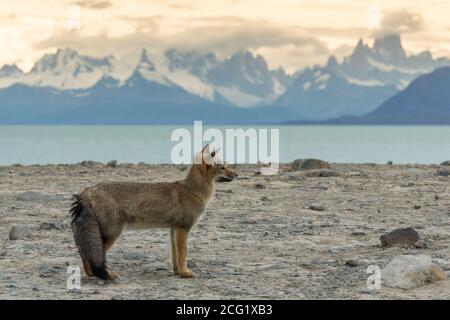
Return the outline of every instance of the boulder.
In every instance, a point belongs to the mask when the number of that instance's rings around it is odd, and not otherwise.
[[[109,161],[107,164],[108,167],[112,167],[115,168],[117,166],[118,162],[117,160],[112,160],[113,161]]]
[[[391,247],[395,246],[400,247],[404,246],[413,247],[420,238],[419,234],[412,228],[405,228],[403,229],[397,229],[380,237],[381,245],[383,247]]]
[[[419,255],[403,255],[397,256],[381,271],[381,276],[382,284],[386,286],[407,289],[411,289],[441,280],[445,280],[447,276],[446,272],[442,270],[439,266],[431,262],[431,258],[429,256]]]
[[[450,176],[450,166],[444,166],[440,168],[436,171],[435,175],[437,176],[441,176],[445,177]]]
[[[304,170],[323,169],[328,169],[330,168],[330,164],[328,162],[317,159],[298,159],[292,162],[291,169],[294,170]]]
[[[448,160],[443,162],[439,165],[444,166],[450,166],[450,160]]]
[[[19,224],[16,224],[12,226],[9,233],[9,239],[12,240],[17,240],[26,238],[30,236],[31,234],[30,230],[28,226]]]

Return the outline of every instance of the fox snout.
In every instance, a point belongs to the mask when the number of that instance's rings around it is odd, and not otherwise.
[[[222,179],[229,181],[231,181],[237,178],[238,176],[238,174],[232,170],[226,167],[224,167],[219,170],[219,177]]]

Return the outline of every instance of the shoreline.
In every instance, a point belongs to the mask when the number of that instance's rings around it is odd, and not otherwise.
[[[163,167],[172,166],[176,167],[185,166],[190,166],[191,164],[158,163],[136,162],[119,162],[117,160],[113,160],[106,162],[91,160],[84,160],[77,163],[46,163],[24,164],[20,163],[6,164],[0,164],[0,168],[17,167],[44,167],[48,166],[59,167],[69,167],[73,166],[92,167],[122,167],[145,166],[165,166]],[[396,163],[358,162],[329,162],[331,165],[340,166],[404,166],[409,167],[422,166],[439,167],[444,163]],[[227,164],[231,166],[242,167],[248,166],[249,167],[254,167],[269,166],[266,164],[259,164],[240,163],[236,164]],[[279,163],[280,167],[287,169],[294,161],[286,162]],[[116,164],[112,165],[110,163],[113,162],[117,162]]]

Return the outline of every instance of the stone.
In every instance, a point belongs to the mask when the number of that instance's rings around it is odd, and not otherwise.
[[[405,246],[412,247],[420,238],[419,234],[412,228],[405,228],[403,229],[397,229],[380,237],[381,245],[383,247],[391,247],[395,246],[400,247]]]
[[[437,176],[441,176],[445,177],[450,176],[450,166],[445,166],[441,168],[440,168],[437,170],[435,175]]]
[[[113,161],[109,161],[107,164],[108,167],[113,167],[113,168],[117,167],[118,161],[116,160],[111,160]]]
[[[89,160],[87,161],[83,161],[79,163],[80,166],[87,167],[93,167],[101,165],[101,163]]]
[[[365,236],[366,234],[365,232],[359,229],[354,229],[351,234],[354,236]]]
[[[431,262],[431,258],[429,256],[421,255],[402,255],[400,256],[396,256],[381,272],[382,285],[404,289],[411,289],[438,281],[447,279],[447,274],[437,265]]]
[[[62,230],[63,228],[63,226],[59,224],[54,223],[50,223],[44,222],[46,223],[42,223],[39,227],[40,230]]]
[[[316,159],[296,159],[291,165],[291,169],[294,170],[303,170],[324,169],[329,169],[331,165],[327,162],[322,160]]]
[[[444,166],[450,166],[450,160],[448,160],[443,162],[439,165]]]
[[[18,240],[30,237],[31,233],[31,232],[28,226],[19,224],[16,224],[12,226],[9,233],[9,239],[12,240]]]
[[[318,205],[313,205],[315,204],[311,205],[308,207],[310,210],[317,211],[323,211],[325,210],[324,206]]]
[[[414,244],[415,247],[421,249],[427,248],[428,246],[427,242],[425,240],[421,239],[417,241]]]
[[[310,170],[304,173],[305,176],[308,177],[335,177],[340,176],[340,172],[330,169],[319,169],[317,170]]]
[[[360,265],[359,261],[352,259],[348,260],[344,263],[348,266],[352,267],[356,267]]]
[[[254,185],[256,186],[253,186],[257,189],[265,189],[266,187],[262,184],[258,184],[260,183]]]

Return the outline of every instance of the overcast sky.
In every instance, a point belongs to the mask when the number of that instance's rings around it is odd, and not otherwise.
[[[405,49],[410,52],[429,50],[436,56],[450,56],[450,1],[416,0],[385,1],[347,0],[324,1],[318,0],[194,0],[190,1],[172,0],[72,0],[0,0],[0,64],[15,63],[25,70],[29,69],[37,59],[47,52],[53,52],[59,47],[71,47],[83,53],[98,56],[112,54],[119,56],[134,49],[145,47],[155,51],[172,47],[185,50],[212,51],[222,56],[245,49],[262,54],[273,69],[280,65],[291,71],[310,65],[324,62],[331,53],[339,57],[350,52],[360,37],[371,43],[374,36],[394,32],[401,33]]]

